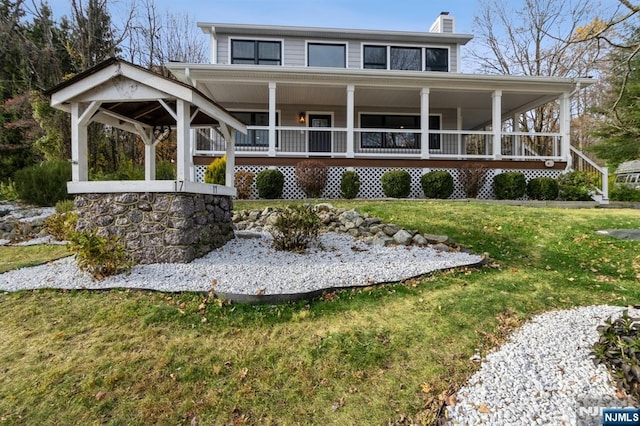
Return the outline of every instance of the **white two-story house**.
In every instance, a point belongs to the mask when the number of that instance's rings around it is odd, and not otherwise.
[[[248,170],[255,173],[267,168],[279,168],[285,175],[284,198],[300,198],[304,196],[296,184],[294,174],[295,164],[306,158],[319,158],[331,169],[325,197],[338,197],[340,176],[344,170],[356,170],[362,182],[360,197],[383,197],[379,178],[385,171],[398,168],[408,170],[412,177],[412,197],[421,197],[420,176],[430,170],[446,169],[457,179],[459,169],[473,163],[489,168],[489,177],[479,197],[492,197],[491,176],[506,170],[522,170],[528,179],[541,176],[556,176],[572,167],[572,157],[579,155],[570,145],[571,95],[592,83],[589,79],[466,74],[461,72],[462,47],[472,39],[472,35],[455,33],[455,19],[444,11],[427,32],[417,32],[209,23],[197,24],[210,38],[210,64],[168,63],[167,68],[179,81],[193,86],[224,108],[247,126],[248,134],[235,133],[235,170]],[[212,128],[202,127],[192,131],[193,179],[202,181],[206,165],[225,152],[225,138]],[[559,128],[551,133],[522,132],[518,127],[523,114],[549,102],[555,105],[559,118]],[[458,184],[453,197],[465,197],[462,188]]]

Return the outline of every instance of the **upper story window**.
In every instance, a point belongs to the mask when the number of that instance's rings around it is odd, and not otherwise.
[[[231,39],[231,64],[281,65],[281,41],[253,40],[239,40]]]
[[[307,46],[307,63],[309,67],[327,67],[346,68],[346,44],[314,43],[309,42]]]
[[[417,47],[395,46],[363,45],[363,68],[368,69],[382,69],[419,71],[423,70],[423,54],[425,59],[424,66],[424,71],[449,71],[449,51],[445,48],[428,48]]]
[[[449,68],[448,64],[449,54],[448,49],[442,48],[425,48],[425,58],[426,62],[425,67],[425,71],[433,71],[448,72]]]

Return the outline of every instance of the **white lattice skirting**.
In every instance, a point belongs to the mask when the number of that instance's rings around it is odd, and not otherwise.
[[[422,175],[434,170],[447,170],[454,179],[454,192],[450,198],[455,199],[466,198],[460,182],[458,169],[438,168],[363,168],[357,167],[349,169],[356,171],[360,179],[361,185],[358,198],[384,198],[380,181],[383,174],[390,170],[406,170],[411,176],[411,189],[410,198],[423,198],[424,196],[421,186],[420,179]],[[283,199],[305,199],[304,193],[297,183],[295,177],[295,167],[291,166],[277,167],[283,173],[285,180],[283,194]],[[323,198],[340,198],[340,182],[342,173],[348,169],[344,167],[330,167],[327,185],[323,194]],[[494,176],[507,170],[495,169],[488,169],[484,184],[479,192],[478,199],[491,199],[495,197],[492,185]],[[556,178],[561,174],[561,170],[508,170],[509,171],[521,171],[528,181],[534,178],[543,177],[549,177]],[[256,175],[261,171],[270,168],[265,166],[236,166],[235,171],[249,171]],[[196,180],[203,183],[206,166],[196,166]],[[254,199],[259,198],[254,180],[250,198]]]

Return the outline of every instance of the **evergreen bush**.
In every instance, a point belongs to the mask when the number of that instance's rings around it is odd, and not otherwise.
[[[282,198],[284,183],[284,175],[278,169],[267,169],[258,173],[256,177],[256,184],[259,198],[274,199]]]
[[[550,177],[538,177],[530,180],[527,185],[527,194],[531,200],[554,200],[558,198],[559,190],[559,186],[557,180]]]
[[[558,179],[559,189],[559,199],[567,201],[592,201],[591,193],[595,192],[595,185],[593,176],[585,172],[577,171],[573,171],[563,175]]]
[[[215,159],[207,166],[205,173],[204,179],[205,183],[220,185],[226,185],[226,156],[222,156]]]
[[[522,172],[515,171],[511,172],[505,172],[494,176],[493,184],[495,195],[498,200],[515,200],[524,196],[526,192],[527,185],[525,176]]]
[[[342,175],[340,185],[341,195],[343,198],[350,199],[356,198],[359,192],[360,188],[360,182],[358,174],[354,171],[345,171]]]
[[[58,201],[71,198],[67,192],[67,182],[71,180],[72,175],[71,170],[71,165],[69,162],[60,160],[53,160],[44,162],[40,164],[28,167],[17,171],[14,178],[16,191],[20,199],[28,203],[35,204],[41,206],[54,206]]]
[[[296,164],[295,171],[296,181],[303,191],[307,198],[319,198],[325,189],[328,177],[328,168],[325,163],[319,160],[303,160]]]
[[[408,171],[402,170],[392,170],[384,173],[381,178],[382,189],[385,196],[393,198],[405,198],[409,196],[411,189],[411,177]]]
[[[640,202],[640,189],[636,189],[625,185],[615,184],[611,189],[609,196],[610,200],[615,201]]]
[[[453,194],[454,188],[454,182],[453,178],[449,172],[442,170],[434,171],[424,174],[421,178],[421,185],[426,198],[447,199]]]

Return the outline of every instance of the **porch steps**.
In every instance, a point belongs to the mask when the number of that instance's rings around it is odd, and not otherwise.
[[[608,191],[609,193],[608,182],[608,167],[602,167],[597,164],[585,154],[581,151],[572,146],[570,148],[571,156],[571,160],[567,166],[567,171],[571,170],[582,171],[590,174],[595,178],[596,186],[596,190],[592,195],[592,199],[601,205],[605,205],[609,204]]]

